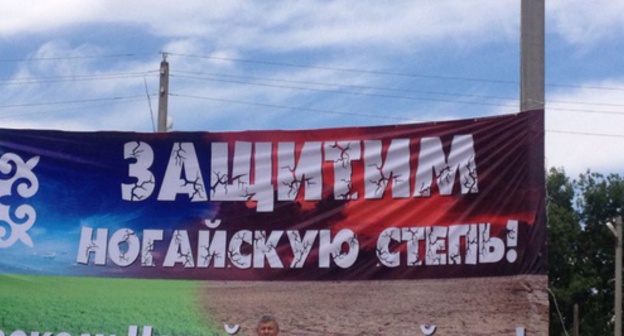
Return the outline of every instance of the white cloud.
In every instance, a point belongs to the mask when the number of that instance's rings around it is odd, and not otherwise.
[[[44,34],[58,28],[67,28],[84,23],[141,25],[148,28],[154,34],[170,38],[189,37],[214,43],[220,48],[287,50],[295,48],[310,48],[379,45],[413,48],[421,43],[443,38],[460,41],[467,36],[473,37],[475,43],[503,33],[515,31],[518,20],[519,5],[510,0],[465,1],[459,2],[453,0],[425,1],[395,1],[381,4],[377,1],[349,0],[335,2],[301,1],[260,2],[246,1],[185,1],[183,5],[172,2],[134,1],[82,1],[50,0],[33,4],[3,2],[0,6],[0,33],[5,36],[13,36],[26,33]]]
[[[67,27],[80,23],[92,21],[99,15],[105,16],[106,12],[100,10],[104,1],[97,1],[87,2],[79,0],[62,0],[44,1],[29,0],[25,1],[4,1],[0,2],[0,35],[7,37],[18,34],[41,33],[45,33],[52,29]]]
[[[51,40],[40,46],[29,58],[38,59],[50,59],[50,61],[33,62],[21,63],[21,70],[29,72],[34,76],[38,75],[43,77],[50,76],[71,76],[77,74],[84,74],[89,68],[92,60],[81,57],[89,55],[98,55],[104,52],[103,48],[89,44],[84,44],[74,48],[67,41],[59,40]]]
[[[418,47],[420,43],[426,43],[445,38],[447,43],[464,38],[479,35],[478,41],[481,43],[517,24],[516,10],[509,7],[510,1],[483,1],[473,2],[441,1],[417,1],[384,3],[360,1],[332,2],[328,7],[320,7],[311,2],[290,9],[289,31],[273,29],[269,26],[265,28],[271,48],[303,47],[352,46],[382,45],[396,47]]]
[[[585,88],[580,88],[558,92],[551,95],[547,98],[546,123],[546,157],[548,166],[564,167],[569,176],[575,177],[589,169],[603,173],[620,172],[624,171],[624,157],[621,152],[624,147],[624,134],[621,129],[624,124],[624,105],[621,98],[622,90],[596,90],[588,87],[617,88],[624,88],[624,79],[585,84]],[[607,113],[597,113],[602,110]],[[591,135],[600,134],[611,136]]]
[[[151,130],[144,80],[149,79],[153,88],[152,93],[157,92],[156,85],[157,74],[147,73],[145,65],[131,62],[123,66],[115,65],[112,69],[100,68],[96,60],[82,56],[105,53],[104,49],[88,44],[72,47],[67,41],[53,40],[42,44],[38,49],[33,51],[25,58],[50,59],[33,62],[20,62],[11,81],[5,79],[6,84],[0,92],[0,116],[3,128],[82,130]]]
[[[381,45],[399,48],[408,46],[412,48],[431,41],[462,42],[468,37],[472,43],[482,43],[495,38],[516,38],[519,21],[520,2],[511,0],[489,0],[467,1],[445,0],[412,0],[384,2],[369,0],[351,0],[324,2],[310,0],[300,1],[277,1],[265,2],[234,0],[171,2],[104,0],[83,1],[77,0],[59,0],[37,1],[0,1],[0,35],[11,37],[22,34],[46,34],[58,29],[71,28],[79,24],[107,24],[143,26],[156,35],[171,38],[190,37],[212,43],[222,48],[287,50],[293,48],[307,48]],[[554,0],[546,2],[549,29],[573,43],[582,43],[619,37],[624,29],[624,2],[611,0]]]
[[[546,13],[548,21],[552,23],[552,29],[558,34],[571,43],[580,44],[595,44],[607,40],[620,39],[624,30],[624,2],[615,0],[595,0],[591,1],[581,0],[553,0],[546,2],[547,13]]]

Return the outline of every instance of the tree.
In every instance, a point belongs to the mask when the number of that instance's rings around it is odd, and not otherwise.
[[[591,171],[581,175],[571,183],[563,170],[551,169],[547,179],[547,201],[549,240],[549,286],[557,301],[565,328],[571,331],[573,315],[573,305],[578,304],[580,308],[580,329],[582,335],[609,335],[613,334],[614,258],[614,237],[604,224],[622,213],[624,202],[624,181],[619,175],[613,174],[606,176]],[[550,335],[563,335],[563,329],[554,302],[551,297]]]
[[[550,320],[549,335],[563,335],[563,328],[559,316],[560,311],[566,329],[570,329],[572,325],[574,295],[578,290],[579,278],[577,272],[578,259],[577,244],[579,235],[581,231],[578,216],[572,207],[575,195],[573,186],[563,170],[551,169],[546,182],[549,244],[549,286],[557,301],[550,299]]]

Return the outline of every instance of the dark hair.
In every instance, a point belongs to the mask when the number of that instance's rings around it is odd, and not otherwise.
[[[264,315],[266,316],[262,316],[258,322],[258,325],[273,322],[271,323],[275,323],[276,326],[279,331],[279,325],[274,317],[269,315]]]

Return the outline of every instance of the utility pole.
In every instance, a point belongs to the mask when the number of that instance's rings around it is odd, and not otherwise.
[[[573,309],[573,336],[580,336],[579,330],[580,332],[579,324],[580,326],[579,319],[579,308],[578,304],[574,304]]]
[[[615,329],[614,336],[622,336],[622,230],[622,217],[618,216],[615,221],[616,233],[617,234],[616,241],[615,269]]]
[[[615,220],[615,229],[610,222],[607,225],[614,235],[616,239],[615,262],[615,280],[614,319],[614,336],[622,336],[622,238],[623,238],[622,234],[623,230],[622,217],[618,216]]]
[[[169,65],[166,59],[168,54],[162,53],[163,59],[160,65],[160,79],[159,88],[158,121],[158,126],[157,128],[158,132],[167,132],[168,107],[169,85]]]
[[[545,41],[545,0],[521,0],[521,67],[520,71],[521,75],[520,82],[520,110],[525,111],[543,109],[545,104]]]

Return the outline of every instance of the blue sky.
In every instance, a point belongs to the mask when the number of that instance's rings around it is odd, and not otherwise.
[[[384,3],[370,0],[313,1],[187,1],[183,2],[99,0],[50,0],[46,1],[2,1],[0,11],[0,127],[91,131],[104,130],[152,132],[157,111],[158,69],[164,51],[171,68],[169,109],[174,131],[217,131],[321,128],[375,125],[482,117],[519,111],[520,1],[505,0],[400,0]],[[547,166],[564,167],[572,178],[589,169],[603,173],[624,173],[624,64],[621,53],[624,48],[624,1],[549,0],[546,4],[546,134]]]

